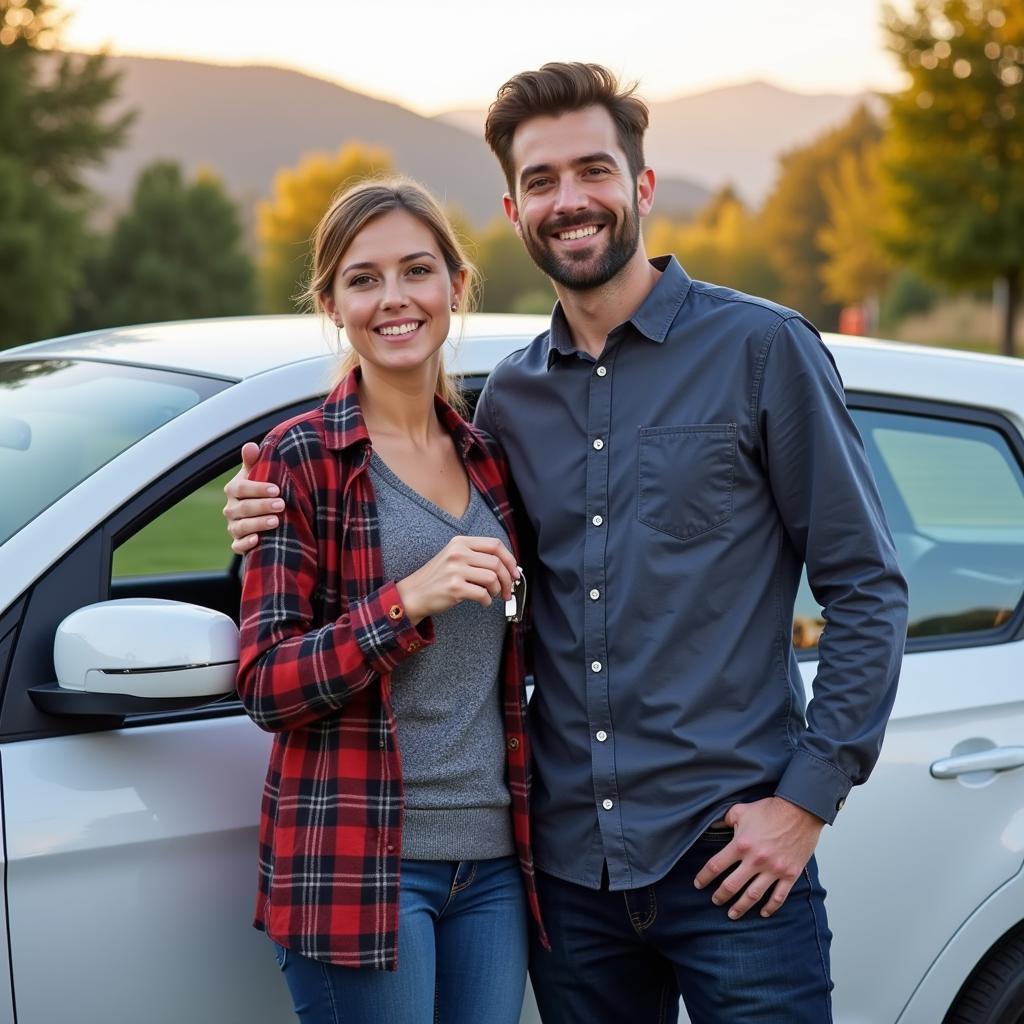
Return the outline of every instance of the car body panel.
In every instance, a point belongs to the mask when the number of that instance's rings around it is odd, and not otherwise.
[[[177,723],[172,730],[161,725],[7,744],[3,752],[8,900],[12,939],[12,960],[19,1021],[44,1022],[68,1021],[69,995],[73,993],[74,1020],[86,1024],[138,1020],[138,1007],[146,1007],[147,1022],[287,1020],[291,1005],[275,973],[270,944],[250,926],[254,907],[256,825],[270,738],[241,716]],[[127,920],[152,922],[152,928],[124,928]],[[159,970],[130,969],[140,964],[165,965]]]

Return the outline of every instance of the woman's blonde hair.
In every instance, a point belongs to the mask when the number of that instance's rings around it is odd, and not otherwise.
[[[468,258],[449,219],[433,196],[417,182],[403,178],[364,181],[345,190],[335,198],[321,219],[314,233],[312,271],[305,295],[306,300],[318,311],[325,312],[324,297],[330,295],[339,262],[357,235],[372,219],[395,210],[404,210],[421,221],[434,235],[450,275],[464,274],[464,284],[459,297],[458,313],[466,314],[474,307],[478,289],[478,271]],[[435,389],[439,397],[462,412],[466,408],[460,388],[447,375],[442,356]],[[351,348],[341,361],[337,374],[339,380],[358,364],[358,355]]]

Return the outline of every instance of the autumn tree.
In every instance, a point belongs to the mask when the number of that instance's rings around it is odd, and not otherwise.
[[[906,74],[908,86],[889,97],[891,127],[886,148],[885,171],[891,187],[896,223],[886,239],[892,252],[936,280],[961,287],[1001,282],[1005,298],[1001,345],[1005,354],[1014,354],[1015,321],[1021,293],[1024,244],[1024,9],[1019,0],[916,0],[906,17],[889,6],[884,10],[888,44]]]
[[[118,76],[107,69],[103,55],[77,56],[51,52],[59,40],[61,16],[51,0],[0,0],[0,272],[0,348],[49,335],[63,326],[70,309],[71,297],[80,281],[86,246],[86,220],[91,196],[83,180],[84,171],[101,163],[110,150],[123,140],[131,116],[109,116],[108,109],[115,97]]]
[[[761,217],[766,256],[771,262],[780,281],[779,301],[796,309],[823,328],[833,326],[838,316],[838,306],[825,295],[822,271],[829,255],[822,248],[821,231],[829,222],[829,207],[825,182],[836,173],[844,154],[851,153],[859,158],[865,149],[878,142],[882,133],[879,123],[867,107],[859,106],[844,124],[823,134],[807,145],[782,155],[777,181],[763,208]]]
[[[311,240],[316,225],[334,197],[340,190],[366,178],[392,171],[392,158],[386,150],[351,141],[332,156],[318,153],[305,156],[297,166],[279,171],[275,177],[272,198],[259,204],[257,212],[257,233],[261,245],[260,276],[261,303],[266,312],[295,312],[306,283],[310,266]]]
[[[475,260],[482,276],[482,310],[492,312],[550,312],[555,300],[552,288],[547,278],[535,265],[512,227],[503,216],[491,221],[475,238]]]
[[[880,147],[872,144],[861,151],[843,153],[837,166],[822,182],[828,213],[828,223],[819,231],[818,242],[825,256],[821,274],[827,297],[847,305],[861,305],[870,311],[872,328],[877,325],[880,298],[892,274],[893,266],[882,240],[885,222],[889,215],[881,171]]]
[[[102,246],[89,276],[92,308],[84,311],[83,318],[96,327],[187,318],[247,314],[255,311],[255,270],[243,246],[239,212],[219,180],[210,173],[202,173],[192,182],[186,182],[178,163],[156,162],[141,172],[129,207]]]
[[[766,246],[758,221],[730,186],[725,186],[713,196],[692,222],[679,223],[667,218],[656,217],[649,222],[645,231],[646,246],[650,254],[674,253],[691,276],[768,298],[777,298],[780,282],[766,255]]]

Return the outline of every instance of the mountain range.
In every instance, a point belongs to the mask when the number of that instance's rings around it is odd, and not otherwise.
[[[483,110],[452,111],[432,118],[297,71],[265,66],[227,66],[158,58],[111,56],[109,62],[121,75],[117,108],[138,111],[126,145],[91,175],[91,184],[116,207],[125,203],[140,169],[157,158],[177,159],[190,174],[201,168],[212,168],[249,213],[255,201],[270,196],[274,174],[314,151],[333,153],[350,139],[385,147],[392,153],[397,168],[428,185],[443,201],[462,210],[478,226],[499,215],[504,182],[496,162],[482,139]],[[715,188],[729,182],[753,205],[761,200],[773,180],[779,155],[846,117],[863,96],[796,94],[762,82],[752,82],[651,104],[651,125],[647,140],[647,157],[658,173],[657,211],[678,216],[701,208]]]

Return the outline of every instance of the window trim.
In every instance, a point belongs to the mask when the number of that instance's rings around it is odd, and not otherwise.
[[[848,408],[852,411],[888,412],[901,415],[943,420],[994,429],[1003,439],[1020,470],[1024,473],[1024,439],[1008,418],[997,411],[933,400],[886,395],[851,389],[846,395]],[[939,636],[907,638],[905,648],[906,654],[999,645],[1024,639],[1024,594],[1022,594],[1012,616],[1001,626],[987,630],[944,634]],[[802,661],[818,661],[818,647],[796,650],[797,660]]]

